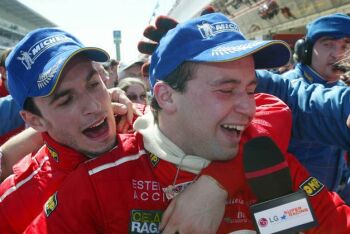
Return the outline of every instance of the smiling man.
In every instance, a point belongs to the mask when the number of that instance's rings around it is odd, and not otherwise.
[[[39,212],[45,202],[69,173],[77,167],[79,163],[108,151],[115,147],[117,143],[116,134],[116,125],[111,105],[111,99],[97,71],[93,65],[93,61],[102,62],[107,61],[109,57],[107,53],[100,49],[91,47],[86,47],[73,36],[59,29],[43,28],[29,33],[12,51],[6,61],[9,89],[12,96],[21,109],[20,114],[27,124],[43,134],[45,144],[34,157],[26,157],[14,168],[14,174],[8,177],[0,186],[0,213],[1,217],[0,230],[7,233],[22,233],[26,227]]]
[[[222,14],[213,13],[179,24],[164,36],[152,57],[150,69],[150,80],[153,90],[152,111],[137,119],[134,125],[137,134],[125,135],[118,135],[119,143],[117,147],[100,157],[82,164],[48,200],[43,211],[26,230],[30,233],[160,233],[158,227],[163,212],[169,204],[171,200],[187,192],[191,186],[203,185],[202,180],[209,176],[199,176],[213,160],[224,161],[232,159],[226,168],[231,173],[225,178],[232,187],[227,189],[225,182],[221,181],[228,193],[212,179],[205,180],[205,185],[215,187],[212,191],[202,189],[200,194],[209,197],[214,194],[220,200],[211,200],[207,203],[198,204],[194,201],[190,201],[186,204],[194,210],[193,217],[200,219],[207,215],[213,215],[201,233],[227,233],[235,231],[254,231],[253,221],[249,213],[249,205],[257,201],[248,185],[243,172],[241,147],[248,139],[263,133],[269,136],[275,130],[274,138],[284,153],[288,141],[291,117],[288,108],[273,97],[253,93],[256,85],[255,68],[268,68],[283,65],[289,60],[290,50],[283,41],[250,41],[245,39],[237,25]],[[349,224],[341,217],[346,217],[347,207],[337,196],[320,187],[315,195],[310,198],[320,224],[316,231],[337,233],[347,230]],[[285,155],[293,177],[293,190],[298,190],[300,185],[309,179],[309,175],[291,155]],[[268,106],[261,114],[267,118],[255,121],[256,102],[264,110],[264,105]],[[179,227],[172,230],[166,229],[165,233],[184,232]],[[213,205],[222,207],[225,212],[211,209]],[[275,123],[282,124],[282,128],[273,129]],[[192,222],[191,226],[198,226],[198,222]],[[195,233],[194,228],[186,233]],[[334,219],[340,220],[335,225]],[[267,119],[271,115],[273,119]]]

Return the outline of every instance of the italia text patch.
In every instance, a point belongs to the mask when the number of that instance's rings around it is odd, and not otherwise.
[[[308,179],[299,186],[299,188],[305,191],[308,196],[314,196],[320,192],[324,187],[324,185],[318,180],[314,177],[309,177]]]
[[[129,228],[129,232],[130,234],[147,233],[159,233],[159,226],[161,219],[163,211],[155,210],[132,210],[131,213],[131,219]]]

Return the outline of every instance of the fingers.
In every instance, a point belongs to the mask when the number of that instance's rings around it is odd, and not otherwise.
[[[130,125],[132,125],[133,121],[134,113],[136,113],[134,109],[135,109],[132,102],[131,102],[127,104],[127,117],[126,115],[127,123]]]
[[[118,102],[119,104],[123,104],[126,109],[126,113],[124,110],[120,105],[114,104],[114,107],[117,111],[117,108],[120,108],[120,111],[124,111],[125,112],[118,113],[114,112],[115,114],[124,115],[126,114],[126,119],[129,125],[133,124],[132,123],[134,111],[133,107],[133,103],[129,100],[124,91],[118,88],[114,88],[109,90],[110,92],[111,98],[113,102]]]
[[[209,5],[205,7],[202,11],[200,15],[202,16],[208,14],[216,12],[215,11],[214,7]]]
[[[124,106],[126,105],[119,103],[113,102],[111,103],[114,115],[124,115],[126,114],[128,110],[127,106]]]
[[[152,42],[140,41],[137,46],[139,52],[145,54],[152,55],[158,45],[158,43]]]
[[[125,115],[127,116],[121,119],[125,119],[126,123],[128,126],[132,125],[134,113],[135,114],[139,115],[139,112],[135,111],[134,109],[133,103],[129,100],[124,91],[119,88],[113,88],[108,90],[109,93],[112,101],[112,105],[113,111],[115,115]],[[122,122],[123,124],[122,129],[124,130],[126,128],[124,122]],[[118,128],[118,130],[122,130],[120,129]]]
[[[178,22],[173,18],[166,16],[158,16],[155,22],[156,28],[159,30],[165,31],[166,32],[173,28],[177,26]]]
[[[172,200],[172,201],[167,208],[163,214],[162,217],[161,224],[160,222],[159,230],[163,230],[167,225],[172,214],[175,208],[176,200]],[[161,233],[166,233],[165,230]],[[169,229],[170,227],[167,228]],[[166,230],[168,231],[170,230]],[[173,231],[172,233],[174,233]]]
[[[165,35],[168,30],[160,28],[157,28],[151,25],[144,30],[143,35],[147,38],[153,41],[158,42],[159,42],[161,38]]]
[[[151,41],[140,41],[137,46],[140,53],[151,55],[152,55],[158,45],[158,43],[163,36],[171,29],[175,27],[178,23],[176,20],[167,16],[158,16],[155,22],[155,26],[149,25],[151,26],[146,27],[143,33],[144,36]]]

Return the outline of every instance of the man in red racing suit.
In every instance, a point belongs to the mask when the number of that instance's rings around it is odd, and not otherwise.
[[[63,146],[52,139],[47,133],[43,133],[42,136],[45,143],[41,149],[33,156],[27,155],[13,167],[14,173],[5,179],[0,185],[0,230],[5,233],[22,233],[30,223],[41,211],[43,206],[47,200],[56,190],[69,173],[73,171],[80,163],[89,159],[88,157],[83,154],[76,151],[71,148]],[[140,105],[136,105],[137,109],[143,114],[146,110],[146,106]]]
[[[54,193],[44,206],[44,210],[27,229],[27,233],[144,233],[159,233],[158,226],[163,212],[166,208],[172,196],[180,192],[199,175],[180,169],[175,165],[168,162],[145,150],[144,143],[147,134],[143,132],[132,135],[119,135],[119,144],[115,149],[103,156],[83,163],[65,182],[58,192]],[[244,176],[242,162],[242,148],[240,148],[238,155],[228,163],[211,163],[211,169],[205,169],[208,173],[212,170],[221,168],[226,170],[226,177],[220,176],[216,177],[222,185],[228,186],[229,195],[226,204],[225,214],[219,229],[217,233],[226,233],[241,230],[254,230],[251,216],[249,212],[249,206],[257,201],[250,189]],[[277,144],[284,153],[288,145],[291,122],[291,115],[289,109],[280,101],[272,96],[264,94],[256,94],[257,109],[256,116],[241,138],[240,146],[253,137],[260,136],[270,136]],[[339,197],[320,185],[309,198],[320,226],[305,232],[308,233],[347,233],[350,227],[348,220],[349,209]],[[291,172],[293,183],[293,190],[297,191],[302,183],[310,179],[309,175],[297,160],[286,152],[285,157]],[[186,166],[184,162],[181,166]]]

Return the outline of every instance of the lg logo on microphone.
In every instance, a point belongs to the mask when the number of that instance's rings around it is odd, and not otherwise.
[[[287,217],[284,215],[279,218],[278,216],[274,215],[274,216],[266,218],[263,218],[259,219],[259,226],[262,227],[266,227],[269,223],[274,224],[279,223],[286,220]]]
[[[259,226],[264,227],[266,227],[268,224],[268,220],[266,218],[263,218],[259,219],[259,220],[258,224],[259,222]]]

